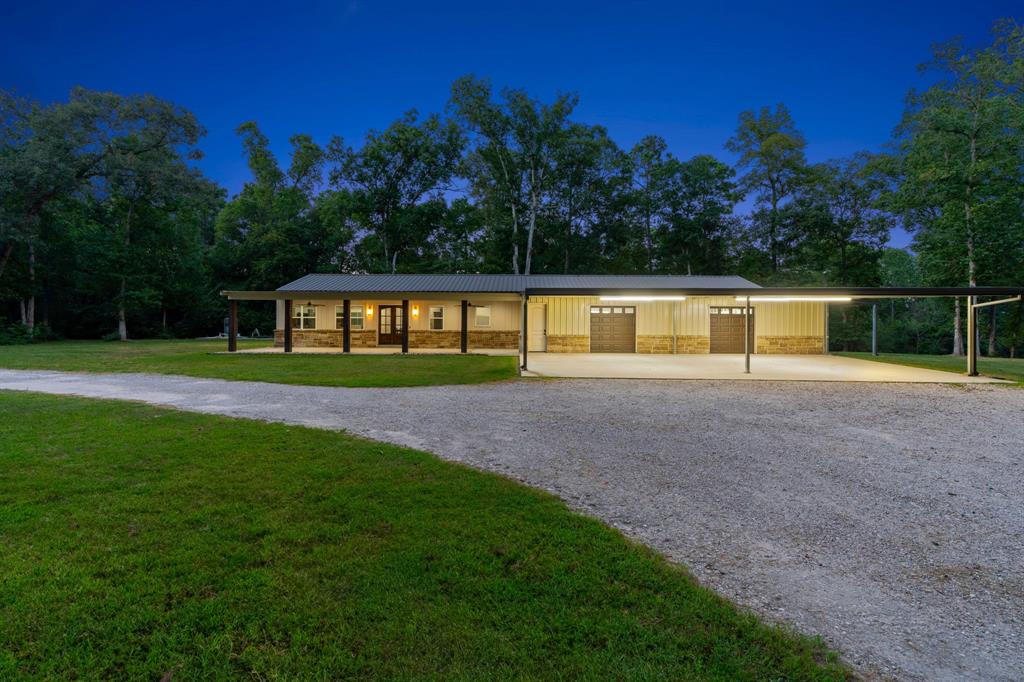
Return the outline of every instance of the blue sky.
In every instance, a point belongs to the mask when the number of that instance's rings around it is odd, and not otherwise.
[[[707,152],[731,161],[723,147],[741,110],[784,101],[809,140],[809,158],[816,161],[883,146],[900,116],[906,90],[925,83],[915,66],[927,58],[931,44],[960,34],[973,43],[985,41],[993,19],[1022,13],[1018,2],[860,2],[832,8],[829,3],[558,3],[554,2],[384,3],[361,0],[281,4],[252,2],[99,3],[7,2],[0,5],[0,86],[44,102],[62,98],[74,84],[123,93],[149,92],[191,109],[206,127],[204,170],[234,193],[249,175],[234,130],[243,121],[256,120],[283,157],[290,134],[303,131],[324,142],[336,133],[355,145],[367,129],[384,127],[408,108],[437,112],[444,107],[452,80],[467,73],[490,78],[496,86],[519,86],[544,99],[561,90],[580,94],[577,120],[605,125],[620,145],[627,147],[646,134],[662,135],[678,157]]]

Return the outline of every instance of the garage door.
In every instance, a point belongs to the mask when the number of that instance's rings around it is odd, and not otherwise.
[[[592,306],[590,312],[590,347],[592,353],[635,353],[635,306]]]
[[[710,307],[710,353],[745,353],[743,334],[745,326],[744,307]],[[754,352],[754,310],[751,308],[750,343],[750,351]]]

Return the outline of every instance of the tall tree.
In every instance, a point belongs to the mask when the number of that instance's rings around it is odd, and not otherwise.
[[[935,276],[950,283],[955,279],[974,287],[982,276],[990,282],[999,277],[997,272],[981,270],[986,261],[998,263],[1002,258],[985,252],[1009,226],[1021,224],[1022,157],[1024,153],[1024,32],[1016,23],[1003,21],[995,24],[993,44],[977,49],[966,48],[959,38],[934,47],[932,60],[920,67],[936,77],[936,82],[924,92],[910,92],[906,114],[897,132],[901,180],[892,201],[906,215],[908,227],[915,232],[915,244],[924,256],[923,264],[936,263]],[[953,353],[963,354],[960,301],[955,302]]]
[[[520,271],[520,228],[524,234],[522,273],[530,275],[533,256],[533,246],[539,218],[546,208],[542,203],[556,181],[556,159],[568,137],[569,119],[578,101],[576,94],[559,94],[550,105],[540,102],[521,90],[507,89],[502,92],[502,102],[494,102],[489,82],[470,76],[457,79],[452,89],[451,107],[472,135],[472,149],[467,163],[472,189],[477,197],[494,205],[506,205],[510,217],[512,270],[517,275]]]
[[[445,207],[444,194],[454,189],[453,180],[464,146],[464,137],[456,124],[432,114],[419,122],[416,111],[410,111],[383,131],[369,131],[360,150],[345,147],[339,138],[331,142],[330,153],[339,165],[331,174],[332,185],[353,191],[358,200],[364,227],[372,232],[379,252],[379,268],[397,272],[401,254],[416,251],[438,225],[438,219]]]
[[[216,226],[216,242],[211,256],[214,278],[222,288],[269,289],[308,273],[336,266],[345,261],[344,253],[352,237],[351,215],[353,202],[346,196],[331,193],[315,194],[315,189],[322,185],[327,154],[306,135],[296,135],[291,138],[291,163],[286,171],[281,168],[269,147],[269,141],[254,122],[248,122],[237,128],[253,178],[220,212]]]
[[[745,191],[754,193],[763,213],[755,216],[755,222],[764,234],[773,273],[778,272],[781,263],[780,242],[780,208],[806,178],[805,139],[797,129],[787,108],[781,103],[774,108],[764,107],[757,112],[747,111],[740,113],[738,127],[734,136],[726,142],[726,149],[739,155],[737,166],[746,171],[739,181]]]
[[[104,192],[108,181],[134,161],[149,154],[195,158],[198,153],[194,146],[204,132],[192,114],[170,103],[151,96],[125,96],[74,88],[67,102],[43,106],[20,99],[0,90],[0,186],[0,279],[19,245],[26,251],[30,284],[25,320],[30,328],[34,323],[36,261],[44,215],[51,205],[81,191]]]

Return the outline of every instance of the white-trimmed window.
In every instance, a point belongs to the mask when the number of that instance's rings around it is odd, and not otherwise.
[[[440,306],[433,306],[429,308],[429,330],[444,330],[444,307]]]
[[[292,325],[294,329],[305,330],[316,329],[316,313],[315,306],[311,305],[296,305],[293,309],[293,318]]]
[[[491,327],[491,310],[490,306],[474,306],[474,326],[479,327]]]
[[[363,306],[359,305],[352,305],[350,308],[350,316],[351,330],[363,330]],[[339,306],[335,306],[336,329],[344,329],[344,305]]]

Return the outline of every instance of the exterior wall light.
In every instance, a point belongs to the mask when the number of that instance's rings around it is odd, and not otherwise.
[[[369,317],[373,317],[374,311],[373,306],[371,305],[367,305],[366,308],[366,316]]]
[[[413,318],[418,318],[419,314],[419,306],[414,304],[411,309],[411,314]]]
[[[601,296],[600,301],[639,302],[664,301],[682,301],[686,300],[686,296]]]
[[[836,296],[793,296],[789,297],[783,296],[749,296],[750,303],[759,302],[848,302],[852,301],[852,297]],[[745,302],[748,297],[742,296],[736,296],[736,302]]]

